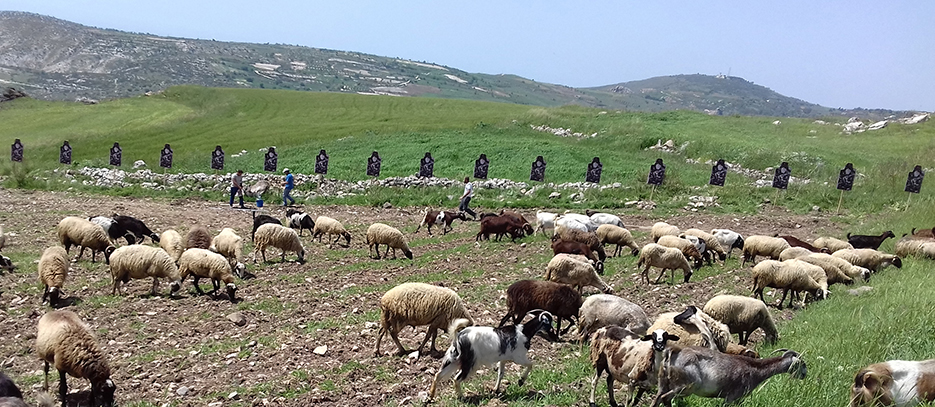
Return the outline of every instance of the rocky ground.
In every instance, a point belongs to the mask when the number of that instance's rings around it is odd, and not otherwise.
[[[389,404],[414,404],[427,389],[440,361],[428,356],[390,356],[393,342],[385,339],[380,356],[374,357],[379,299],[386,290],[405,281],[423,281],[457,289],[480,325],[495,325],[505,312],[504,289],[515,280],[539,277],[552,253],[544,236],[525,239],[523,243],[473,241],[478,223],[456,221],[453,234],[429,237],[424,228],[414,235],[423,208],[384,208],[337,206],[311,206],[304,208],[313,215],[328,215],[344,222],[353,236],[350,247],[314,242],[305,234],[308,262],[299,265],[292,254],[281,264],[276,250],[267,263],[248,264],[253,277],[238,283],[238,303],[232,304],[223,293],[216,298],[197,295],[189,280],[177,298],[169,298],[165,283],[157,296],[150,296],[148,281],[130,281],[126,296],[111,297],[111,280],[106,265],[84,257],[75,262],[65,288],[67,309],[75,311],[93,328],[113,367],[120,405],[277,405],[281,406]],[[213,231],[232,226],[248,242],[244,252],[252,256],[251,212],[229,209],[225,203],[191,200],[167,201],[0,189],[0,224],[9,235],[3,252],[20,266],[15,272],[0,272],[0,367],[15,379],[31,403],[42,388],[42,367],[33,350],[36,321],[49,307],[40,303],[42,289],[36,278],[36,261],[44,248],[57,243],[53,228],[62,217],[122,214],[138,217],[156,232],[173,228],[184,234],[191,225],[201,224]],[[606,280],[624,297],[644,307],[650,315],[680,309],[689,304],[702,305],[711,296],[722,293],[749,293],[748,270],[740,270],[736,255],[723,266],[703,268],[686,284],[637,285],[632,256],[608,260]],[[784,233],[812,240],[820,234],[838,234],[837,227],[823,215],[793,215],[771,207],[761,214],[748,216],[716,216],[690,212],[665,220],[683,228],[730,228],[746,235]],[[370,260],[363,238],[366,228],[376,221],[396,226],[409,236],[416,260]],[[575,343],[549,343],[537,337],[532,352],[537,365],[532,374],[587,357]],[[465,387],[478,404],[501,404],[491,390],[494,375],[488,371]],[[658,219],[637,214],[622,218],[643,244],[650,225]],[[85,379],[70,379],[69,405],[84,405],[90,387]],[[400,339],[411,350],[421,341],[424,330],[405,329]],[[567,390],[566,383],[544,388],[531,379],[529,398],[543,392]],[[448,384],[441,391],[441,406],[452,402],[453,391]],[[591,379],[574,376],[574,390],[586,395],[579,387]],[[440,335],[438,347],[444,349],[449,343],[447,335]],[[775,312],[778,318],[792,318],[792,311]],[[273,206],[273,216],[282,216],[281,207]]]

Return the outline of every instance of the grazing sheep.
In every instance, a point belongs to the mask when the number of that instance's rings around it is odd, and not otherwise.
[[[170,229],[165,231],[160,235],[159,246],[164,249],[177,264],[179,258],[185,249],[182,237],[177,231]]]
[[[574,219],[561,216],[555,220],[555,229],[553,234],[557,234],[564,229],[577,230],[583,232],[588,232],[591,230],[589,229],[590,221],[586,224]]]
[[[536,217],[537,221],[534,233],[541,231],[545,236],[547,228],[554,232],[556,226],[555,222],[558,214],[554,213],[541,211],[536,211]]]
[[[722,247],[727,247],[727,256],[729,256],[734,248],[742,250],[744,243],[743,237],[739,233],[726,229],[712,229],[711,233],[718,240]]]
[[[645,332],[650,333],[660,329],[682,338],[674,341],[681,346],[701,346],[722,352],[726,351],[731,340],[731,332],[727,326],[694,306],[688,306],[683,312],[670,312],[659,314],[653,324]]]
[[[81,257],[85,248],[90,248],[92,253],[92,262],[95,262],[97,252],[104,252],[105,263],[109,261],[108,255],[106,249],[115,247],[110,239],[100,226],[96,225],[85,219],[71,216],[65,218],[60,221],[56,228],[60,243],[65,247],[66,252],[70,252],[71,245],[76,245],[81,247],[77,258]]]
[[[606,255],[601,240],[595,232],[584,232],[577,230],[562,228],[558,228],[554,237],[556,236],[562,240],[575,241],[588,245],[592,251],[597,254],[598,258],[597,260],[602,262],[606,260]]]
[[[840,250],[851,249],[855,248],[849,243],[835,238],[827,237],[820,237],[811,244],[818,249],[827,249],[829,253],[833,253]]]
[[[11,271],[15,269],[16,267],[13,263],[11,259],[8,257],[0,255],[0,270],[6,270]]]
[[[640,253],[637,268],[645,266],[641,274],[641,280],[645,280],[649,285],[649,278],[648,273],[651,266],[662,268],[656,280],[656,284],[661,279],[667,269],[672,270],[672,279],[674,284],[674,269],[682,269],[684,281],[687,283],[693,272],[689,264],[687,259],[680,249],[670,248],[654,243],[649,243],[643,247]]]
[[[12,379],[5,374],[0,370],[0,401],[3,398],[15,398],[22,399],[23,396],[21,391],[12,380]]]
[[[40,282],[45,286],[44,292],[42,298],[42,304],[48,298],[50,305],[54,307],[58,304],[59,299],[64,283],[68,276],[69,268],[69,262],[67,258],[67,254],[63,247],[53,246],[44,250],[38,264],[38,273]]]
[[[684,239],[677,236],[667,235],[659,237],[656,244],[666,247],[679,249],[684,254],[687,259],[692,259],[695,268],[700,268],[703,264],[703,257],[697,246],[687,239]]]
[[[435,346],[437,331],[447,329],[455,320],[466,319],[468,325],[473,325],[473,321],[457,293],[450,289],[422,283],[403,283],[389,290],[381,298],[380,303],[381,315],[380,319],[381,327],[375,347],[375,356],[380,356],[380,345],[383,337],[388,333],[398,348],[398,355],[404,355],[408,353],[398,339],[398,333],[407,326],[415,327],[428,325],[425,337],[418,349],[420,355],[426,343],[431,339],[431,353],[435,354],[439,352]]]
[[[935,401],[935,359],[919,361],[892,360],[867,366],[856,374],[851,392],[850,407],[901,406],[915,406]]]
[[[692,244],[696,249],[700,255],[703,262],[698,264],[697,267],[701,267],[705,263],[712,266],[712,259],[713,257],[711,253],[707,248],[707,246],[703,239],[696,236],[684,234],[681,234],[677,237],[680,239],[685,240]],[[666,240],[671,239],[671,236],[661,237],[660,240]]]
[[[896,238],[895,234],[891,231],[887,231],[878,236],[868,235],[855,235],[847,234],[848,243],[852,245],[856,249],[860,249],[865,248],[877,250],[882,243],[888,238]]]
[[[826,294],[821,285],[811,275],[817,274],[813,271],[809,272],[809,268],[816,268],[824,275],[824,271],[820,267],[796,260],[789,260],[782,262],[771,260],[764,260],[752,268],[751,273],[753,280],[753,295],[760,298],[765,303],[762,290],[766,287],[771,287],[783,290],[783,294],[777,306],[780,310],[789,291],[807,291],[817,298],[823,298]],[[792,302],[792,297],[790,297],[790,307]]]
[[[349,246],[351,238],[350,234],[340,222],[332,218],[325,216],[319,216],[315,221],[315,226],[313,230],[313,239],[317,237],[320,243],[322,240],[322,236],[326,234],[330,236],[334,235],[338,236],[330,244],[336,244],[343,236],[346,240],[346,245]]]
[[[525,367],[518,382],[519,387],[523,385],[534,364],[528,359],[528,352],[534,336],[541,331],[555,337],[552,327],[553,316],[543,311],[526,323],[496,328],[479,326],[469,327],[459,330],[463,323],[456,322],[451,325],[449,334],[453,338],[452,343],[446,352],[441,366],[432,383],[429,394],[429,401],[434,399],[438,383],[454,378],[456,392],[459,398],[463,397],[461,383],[469,378],[482,368],[498,364],[498,372],[495,393],[499,393],[504,371],[505,362],[510,361]]]
[[[650,325],[650,321],[645,311],[639,306],[618,296],[606,294],[595,294],[587,297],[581,306],[578,316],[579,334],[579,340],[587,339],[600,328],[615,325],[625,328],[633,332],[646,332]]]
[[[614,257],[619,256],[623,246],[631,247],[631,254],[634,256],[638,255],[639,251],[639,246],[637,246],[631,233],[627,229],[617,226],[604,224],[606,225],[600,225],[595,232],[602,244],[614,244],[616,247],[613,255]]]
[[[783,250],[780,254],[779,260],[782,261],[799,258],[813,254],[814,252],[806,248],[797,246],[793,246]]]
[[[159,282],[159,278],[167,278],[171,283],[170,297],[181,289],[181,279],[178,267],[165,250],[149,246],[137,245],[119,247],[111,255],[110,268],[113,280],[112,295],[117,295],[120,281],[124,283],[124,287],[130,278],[136,279],[153,278],[151,295],[155,295]]]
[[[591,223],[599,226],[602,225],[612,225],[617,226],[623,228],[624,224],[621,219],[617,216],[612,214],[595,212],[589,210],[585,212],[590,218]]]
[[[242,251],[243,246],[242,239],[232,228],[224,228],[218,235],[213,238],[209,250],[217,253],[226,258],[230,265],[234,274],[243,279],[245,267],[241,260],[243,260]]]
[[[51,364],[59,371],[59,393],[63,407],[65,407],[68,390],[65,376],[70,375],[77,378],[87,378],[91,384],[90,398],[94,406],[113,406],[116,387],[111,378],[111,370],[107,359],[98,344],[92,330],[74,312],[66,310],[55,310],[45,314],[38,320],[35,347],[37,356],[44,362],[44,371],[45,375],[44,390],[48,391],[48,375]]]
[[[233,303],[236,302],[235,297],[235,293],[237,289],[232,274],[232,268],[229,260],[222,255],[208,250],[196,248],[192,248],[185,251],[179,260],[179,276],[183,282],[189,275],[193,275],[194,285],[198,293],[204,294],[199,284],[200,278],[207,278],[211,280],[213,285],[213,289],[209,294],[213,295],[219,291],[221,282],[225,283],[229,300]]]
[[[592,407],[596,406],[595,399],[595,392],[600,378],[605,371],[607,372],[607,388],[610,406],[617,406],[613,391],[615,379],[623,383],[626,394],[625,406],[636,405],[644,392],[656,386],[658,379],[658,372],[666,353],[666,345],[668,341],[678,341],[680,338],[663,330],[655,331],[643,337],[627,329],[617,326],[609,326],[596,331],[591,340],[590,351],[591,366],[595,369],[589,401]],[[634,398],[632,393],[635,386],[638,390]]]
[[[712,234],[703,231],[699,229],[691,228],[683,232],[684,235],[697,237],[704,241],[707,251],[715,253],[718,257],[719,260],[723,261],[727,258],[727,253],[721,244],[719,239]]]
[[[258,251],[262,255],[263,261],[266,262],[265,250],[269,247],[274,247],[282,250],[282,254],[281,261],[284,262],[286,252],[296,252],[299,263],[303,263],[306,252],[302,245],[297,233],[292,229],[276,224],[268,223],[260,226],[257,230],[255,237],[255,246],[253,256],[253,262],[256,263]],[[316,222],[316,227],[320,224]]]
[[[366,242],[370,252],[376,249],[376,259],[380,259],[379,245],[383,244],[387,246],[383,257],[386,258],[391,247],[393,250],[395,260],[396,257],[396,250],[400,249],[407,258],[413,260],[413,255],[409,247],[408,242],[404,235],[397,229],[382,223],[374,223],[368,229],[366,235]],[[368,253],[368,256],[372,256],[372,253]]]
[[[592,222],[590,217],[586,215],[578,214],[574,213],[570,213],[570,211],[564,211],[566,212],[560,217],[566,221],[572,221],[577,222],[585,226],[588,232],[594,232],[599,225]]]
[[[98,225],[115,241],[120,238],[125,238],[128,244],[132,244],[135,243],[135,236],[126,234],[126,231],[120,232],[115,228],[112,233],[111,230],[112,226],[116,223],[112,217],[102,216],[92,216],[87,219],[97,225]],[[111,216],[117,216],[116,214]]]
[[[514,324],[519,324],[527,313],[534,310],[545,310],[552,314],[557,320],[558,325],[556,331],[558,335],[566,333],[576,321],[583,302],[582,296],[570,286],[549,281],[531,280],[520,280],[510,285],[507,290],[507,313],[501,320],[499,326],[503,326],[511,317]],[[568,325],[564,331],[561,330],[561,323],[562,319],[568,320]]]
[[[898,268],[902,267],[902,260],[897,256],[885,253],[872,249],[848,249],[836,251],[831,255],[846,260],[852,264],[857,266],[864,267],[874,272],[878,272],[887,266],[892,265]]]
[[[503,235],[509,234],[513,243],[517,237],[521,237],[523,233],[523,226],[512,217],[503,216],[482,217],[480,224],[480,229],[475,237],[475,241],[479,241],[482,237],[488,241],[491,234],[495,234],[497,242],[501,240]]]
[[[551,247],[554,254],[564,253],[581,255],[595,261],[596,268],[599,274],[603,275],[603,263],[587,244],[582,243],[575,241],[562,240],[557,235],[552,237],[552,242]]]
[[[604,282],[599,276],[594,266],[590,260],[583,256],[566,254],[557,254],[551,259],[546,268],[545,280],[571,285],[575,287],[580,294],[583,286],[591,286],[596,288],[606,294],[613,294],[613,289]]]
[[[154,243],[158,243],[160,238],[157,234],[152,231],[140,220],[130,216],[116,215],[113,217],[114,223],[110,229],[110,233],[117,233],[126,238],[129,244],[142,243],[145,237],[150,237]],[[134,237],[134,241],[131,241],[130,236]],[[110,235],[115,239],[117,238]]]
[[[269,215],[262,214],[260,215],[256,215],[253,220],[253,226],[251,234],[251,240],[255,242],[255,234],[257,229],[262,225],[267,223],[271,223],[275,224],[282,225],[281,221]]]
[[[746,345],[752,332],[760,328],[764,331],[767,343],[774,343],[780,338],[774,322],[767,308],[763,302],[750,297],[731,295],[719,295],[711,298],[705,305],[702,311],[729,327],[730,332],[738,334],[740,345]]]
[[[845,260],[826,253],[813,253],[806,256],[800,257],[798,259],[820,267],[825,271],[828,278],[828,284],[831,285],[839,283],[848,284],[852,284],[855,278],[861,277],[865,280],[869,279],[870,272],[865,268],[853,265]]]
[[[292,208],[286,210],[286,217],[289,223],[289,227],[295,229],[299,229],[299,236],[302,236],[302,232],[307,229],[312,233],[315,223],[311,216],[307,214]]]
[[[755,263],[756,256],[764,256],[769,257],[773,260],[779,259],[781,252],[791,246],[784,239],[773,237],[758,235],[748,236],[744,243],[743,250],[743,259],[741,267],[745,266],[746,262],[750,261]]]
[[[187,232],[186,238],[185,249],[196,248],[209,249],[212,241],[212,237],[209,231],[204,227],[199,225],[195,225]]]
[[[438,226],[442,226],[443,230],[443,234],[447,234],[448,231],[452,230],[452,222],[456,219],[463,221],[467,221],[466,214],[462,211],[453,212],[449,211],[438,211],[430,210],[425,213],[422,221],[413,233],[417,233],[420,228],[426,224],[428,233],[431,237],[431,228],[433,225]]]
[[[651,233],[651,238],[655,244],[657,243],[660,237],[668,235],[677,236],[681,233],[678,227],[673,226],[668,224],[664,222],[657,222],[652,226]]]

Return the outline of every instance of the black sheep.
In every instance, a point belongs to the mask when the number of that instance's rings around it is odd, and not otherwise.
[[[582,297],[575,289],[568,285],[549,281],[533,280],[519,280],[507,288],[507,315],[502,318],[499,326],[503,326],[512,317],[514,325],[520,323],[527,313],[534,310],[544,310],[550,312],[558,321],[557,334],[566,333],[577,320],[580,309],[583,303]],[[564,331],[561,330],[561,320],[566,319],[569,323]]]
[[[267,215],[262,215],[262,214],[254,217],[253,223],[253,227],[251,235],[251,240],[254,240],[256,230],[262,225],[268,223],[274,223],[280,225],[282,225],[281,221],[271,216]]]

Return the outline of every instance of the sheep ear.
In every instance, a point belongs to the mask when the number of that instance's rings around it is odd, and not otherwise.
[[[856,376],[855,381],[855,387],[860,387],[860,385],[872,394],[876,394],[880,387],[882,383],[882,381],[875,372],[871,371],[863,371]]]
[[[679,337],[675,335],[666,333],[665,335],[665,339],[667,340],[676,342],[680,340],[680,337]]]
[[[651,341],[653,338],[652,334],[647,334],[640,338],[641,341]]]

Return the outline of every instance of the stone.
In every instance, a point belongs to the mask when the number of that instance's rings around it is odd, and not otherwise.
[[[328,349],[327,345],[323,345],[316,347],[313,351],[313,353],[318,355],[323,356],[327,353]]]
[[[550,199],[559,198],[561,195],[562,194],[556,191],[555,191],[551,193],[550,193],[548,197]]]
[[[384,203],[383,206],[384,209],[389,209],[393,208],[393,205],[388,201]]]
[[[133,169],[138,169],[144,167],[146,167],[146,165],[145,161],[141,160],[136,160],[133,165]]]
[[[238,311],[231,314],[227,316],[227,320],[228,319],[236,325],[239,326],[244,326],[246,323],[246,319],[242,313]]]
[[[881,120],[883,121],[876,122],[870,125],[867,130],[878,130],[886,127],[889,121],[885,120]]]
[[[181,386],[176,390],[176,394],[179,396],[184,396],[189,392],[189,388],[185,386]]]

